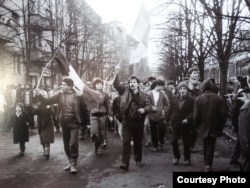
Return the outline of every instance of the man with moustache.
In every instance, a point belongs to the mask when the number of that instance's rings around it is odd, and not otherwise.
[[[130,155],[131,151],[131,146],[130,142],[132,137],[134,144],[134,153],[136,164],[139,167],[143,166],[141,162],[142,158],[142,143],[144,131],[144,124],[145,118],[147,113],[151,111],[151,107],[149,99],[147,95],[139,89],[139,85],[140,81],[137,77],[133,76],[128,80],[128,85],[121,85],[118,77],[119,71],[117,67],[114,82],[114,86],[119,93],[121,93],[120,97],[120,106],[122,117],[122,135],[123,139],[122,156],[122,164],[120,165],[120,169],[127,171],[129,168]]]

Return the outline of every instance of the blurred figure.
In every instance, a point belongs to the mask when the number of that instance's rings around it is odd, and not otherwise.
[[[7,130],[8,132],[13,126],[13,140],[14,144],[19,144],[20,149],[19,156],[24,156],[25,152],[25,142],[29,142],[29,128],[30,120],[27,114],[24,110],[24,105],[21,103],[17,103],[15,106],[15,113],[13,114],[12,115],[9,126]]]
[[[239,122],[239,138],[242,157],[241,160],[241,165],[240,170],[243,171],[250,171],[250,151],[249,147],[250,139],[250,94],[250,65],[248,65],[248,74],[244,79],[244,87],[243,85],[242,90],[239,94],[238,101],[239,99],[242,103],[242,105],[240,109],[239,118],[238,116]]]
[[[3,96],[2,91],[0,91],[0,130],[1,132],[4,131],[5,127],[4,126],[4,117],[5,119],[4,115],[6,103],[4,95]]]
[[[166,127],[164,123],[165,114],[167,111],[169,107],[169,102],[168,98],[164,92],[165,91],[162,91],[165,84],[165,82],[164,81],[159,79],[154,81],[151,86],[151,91],[148,92],[148,94],[152,108],[152,112],[151,112],[147,115],[149,119],[150,125],[151,134],[151,138],[153,145],[153,151],[158,151],[158,147],[160,144],[160,149],[162,150],[163,149],[165,133],[166,131]]]
[[[107,145],[106,141],[107,135],[106,131],[108,120],[108,115],[110,115],[111,111],[110,101],[109,96],[106,92],[103,91],[104,81],[98,78],[94,78],[93,83],[92,81],[93,86],[93,90],[94,89],[98,92],[99,92],[102,97],[100,102],[99,102],[95,108],[91,109],[90,114],[90,125],[91,125],[90,129],[90,133],[93,140],[95,144],[95,151],[97,155],[99,155],[103,154],[103,148],[100,147],[102,143],[104,147],[104,149]]]
[[[76,167],[79,154],[79,130],[81,126],[88,126],[86,125],[89,121],[88,110],[82,94],[78,91],[74,89],[74,81],[70,78],[64,78],[62,82],[62,91],[50,98],[45,98],[41,95],[36,96],[40,102],[41,101],[42,105],[47,105],[58,104],[58,114],[59,123],[61,124],[62,130],[64,149],[68,159],[69,164],[63,169],[66,171],[70,171],[72,175],[78,172]]]
[[[194,67],[189,68],[188,72],[188,76],[187,80],[183,81],[184,82],[187,84],[188,88],[188,94],[194,98],[194,99],[201,94],[201,90],[200,88],[201,82],[199,80],[199,68],[196,66],[192,66]],[[195,129],[191,129],[190,132],[190,139],[191,137],[190,143],[190,147],[191,151],[193,151],[195,146],[195,143],[197,139],[197,133]],[[193,125],[192,127],[194,127]]]
[[[144,127],[145,117],[147,113],[151,111],[151,108],[148,96],[143,92],[139,89],[139,85],[140,81],[138,78],[133,76],[129,79],[128,86],[121,85],[118,77],[120,70],[116,68],[116,72],[114,82],[114,86],[119,93],[121,93],[120,97],[120,105],[122,116],[122,135],[123,139],[122,156],[122,163],[119,168],[126,171],[130,169],[129,168],[131,149],[131,144],[130,142],[133,137],[134,145],[134,155],[137,167],[141,167],[144,165],[141,163],[142,159],[142,144],[144,132]]]
[[[146,116],[144,124],[144,135],[145,143],[145,147],[147,147],[151,146],[152,143],[151,136],[150,124],[148,116]],[[145,88],[144,92],[147,93],[151,90],[151,86],[152,84],[156,79],[156,78],[152,76],[148,78],[148,85],[147,83],[148,87],[146,88]]]
[[[30,128],[30,132],[33,132],[34,128],[34,119],[33,106],[32,108],[33,102],[32,100],[33,96],[33,91],[32,86],[30,82],[27,82],[25,86],[25,89],[23,93],[23,102],[25,111],[28,115],[30,119],[30,123],[29,128]]]
[[[48,159],[49,159],[50,155],[50,144],[53,143],[54,143],[54,134],[53,117],[52,106],[50,105],[44,105],[42,104],[35,112],[38,116],[38,131],[40,139],[40,142],[43,148],[45,158]],[[42,90],[41,89],[40,93],[44,98],[48,98],[47,92]]]
[[[212,169],[214,155],[214,151],[217,137],[221,136],[223,128],[225,124],[226,118],[226,110],[224,102],[222,97],[214,93],[214,84],[210,79],[203,81],[203,93],[195,99],[194,112],[193,116],[194,122],[195,127],[197,127],[201,136],[203,139],[204,161],[204,168],[205,172],[211,171]]]
[[[172,145],[174,156],[173,166],[179,164],[180,157],[179,145],[178,141],[181,137],[182,138],[184,154],[184,164],[186,165],[190,165],[191,161],[190,146],[190,132],[192,125],[192,119],[194,100],[189,94],[188,96],[188,87],[186,83],[185,82],[181,82],[178,86],[178,95],[174,95],[172,100],[171,101],[170,108],[166,116],[166,122],[169,122],[173,130],[172,143]]]
[[[53,104],[53,116],[52,114],[54,126],[56,130],[55,132],[58,133],[60,132],[60,126],[58,118],[58,104]],[[53,87],[53,89],[49,95],[47,96],[50,97],[51,97],[59,93],[60,91],[60,85],[59,87],[58,83],[55,83]]]

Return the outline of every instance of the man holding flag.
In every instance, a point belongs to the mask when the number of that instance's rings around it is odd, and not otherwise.
[[[69,164],[63,169],[66,171],[70,171],[72,175],[77,173],[76,165],[79,153],[79,146],[78,142],[79,132],[80,127],[86,126],[89,122],[89,118],[87,106],[84,101],[81,93],[73,88],[74,84],[73,80],[70,78],[64,78],[62,82],[62,92],[55,95],[50,98],[45,98],[41,95],[36,96],[40,102],[41,101],[44,105],[58,104],[58,116],[59,122],[62,128],[63,139],[64,147],[65,152],[68,158]]]

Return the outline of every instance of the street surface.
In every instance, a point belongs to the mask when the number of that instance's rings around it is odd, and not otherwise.
[[[145,147],[143,153],[143,162],[144,166],[140,168],[136,166],[132,155],[130,162],[130,168],[128,172],[124,172],[118,168],[121,163],[121,149],[122,143],[119,136],[112,132],[108,132],[108,146],[102,156],[97,156],[94,152],[94,144],[88,136],[84,141],[79,141],[80,145],[80,155],[78,161],[78,174],[72,175],[68,172],[62,170],[67,165],[67,160],[63,148],[62,133],[55,133],[55,143],[51,145],[51,154],[49,160],[45,160],[36,129],[30,136],[30,140],[26,145],[26,154],[22,157],[18,157],[19,149],[19,145],[14,145],[12,141],[12,133],[1,133],[0,138],[0,188],[149,188],[159,187],[164,188],[172,188],[172,175],[173,171],[179,171],[184,172],[189,171],[196,172],[203,171],[203,164],[202,141],[198,139],[195,150],[191,155],[191,166],[183,166],[183,155],[178,166],[172,166],[173,156],[170,141],[171,134],[167,136],[163,151],[153,152],[151,147]],[[239,166],[229,165],[230,156],[234,145],[221,137],[217,142],[213,168],[213,171],[239,171]],[[180,148],[182,152],[182,141],[180,141]]]

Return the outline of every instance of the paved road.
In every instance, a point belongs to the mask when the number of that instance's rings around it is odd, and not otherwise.
[[[80,142],[80,155],[78,165],[79,173],[76,175],[72,175],[68,172],[62,171],[66,163],[66,157],[63,150],[62,139],[61,133],[55,133],[55,142],[51,147],[51,156],[49,160],[45,160],[43,155],[42,148],[39,142],[38,134],[31,134],[30,141],[26,145],[26,153],[24,157],[17,157],[19,150],[19,146],[12,143],[12,134],[10,133],[0,136],[0,187],[9,188],[125,188],[140,188],[157,187],[172,188],[172,171],[195,171],[193,172],[203,171],[203,164],[202,143],[199,139],[192,157],[192,162],[191,166],[183,166],[183,157],[180,161],[180,165],[176,166],[172,165],[173,156],[169,136],[167,137],[164,151],[157,152],[153,152],[151,147],[144,148],[143,155],[143,163],[146,165],[141,168],[137,168],[132,156],[130,170],[124,173],[119,167],[121,160],[121,140],[112,132],[108,132],[108,146],[103,156],[96,156],[93,148],[93,144],[89,138]],[[229,158],[232,152],[232,145],[223,138],[221,138],[217,141],[214,163],[214,171],[239,171],[239,166],[229,165]],[[182,149],[182,144],[180,148]]]

